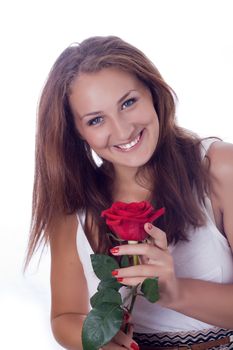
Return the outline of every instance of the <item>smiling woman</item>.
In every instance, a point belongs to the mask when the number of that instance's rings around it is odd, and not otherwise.
[[[132,315],[119,326],[114,337],[102,344],[106,350],[136,349],[145,347],[154,349],[183,347],[189,349],[229,348],[233,333],[233,217],[233,146],[214,138],[203,139],[177,125],[175,117],[175,94],[163,79],[157,69],[141,51],[117,37],[93,37],[66,49],[58,58],[51,71],[41,97],[39,108],[36,150],[36,164],[31,235],[28,253],[28,261],[41,241],[49,242],[51,249],[51,285],[52,303],[51,316],[53,333],[58,342],[66,348],[73,350],[82,348],[81,334],[84,320],[90,309],[89,299],[95,292],[99,282],[94,274],[89,254],[98,253],[114,254],[117,258],[127,255],[140,257],[140,264],[133,266],[122,266],[114,270],[112,284],[119,284],[136,287],[147,279],[157,277],[160,297],[155,305],[138,297]],[[152,224],[148,222],[143,226],[149,240],[139,244],[120,244],[117,248],[101,213],[117,201],[129,203],[147,201],[156,209],[165,207],[165,214]],[[98,166],[92,156],[94,150],[103,160]],[[125,327],[125,322],[131,322],[135,327]]]
[[[135,168],[135,174],[138,167],[144,165],[151,157],[155,150],[158,139],[159,131],[158,118],[153,103],[152,97],[150,92],[134,75],[115,68],[105,68],[98,72],[89,74],[85,73],[79,75],[74,81],[71,86],[70,103],[73,113],[76,126],[81,136],[98,155],[98,156],[113,164],[114,170],[118,173],[119,167],[122,169],[126,167]]]

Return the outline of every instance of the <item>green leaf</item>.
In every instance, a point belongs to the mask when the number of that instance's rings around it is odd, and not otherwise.
[[[117,333],[120,329],[123,319],[123,311],[119,305],[113,304],[104,303],[101,310],[99,309],[93,308],[87,316],[83,324],[82,333],[82,344],[84,350],[96,350],[98,349],[110,341]]]
[[[128,255],[123,255],[125,256],[122,256],[120,263],[120,264],[122,268],[130,266],[129,258]]]
[[[104,303],[108,303],[120,305],[122,304],[121,294],[115,290],[114,289],[106,288],[104,289],[102,289],[96,293],[91,297],[90,301],[92,308],[98,308],[98,306],[102,308],[102,304]]]
[[[154,278],[148,278],[144,280],[141,287],[141,291],[144,295],[143,296],[149,301],[153,303],[154,303],[159,300],[159,293],[158,282],[158,278],[156,277]]]
[[[97,277],[101,280],[105,280],[111,278],[112,278],[111,271],[120,267],[117,261],[112,257],[107,255],[101,254],[91,254],[91,260],[93,269]]]
[[[104,280],[100,281],[100,282],[97,288],[98,291],[103,290],[101,289],[109,288],[113,289],[117,291],[123,286],[121,283],[117,282],[117,280],[116,279],[111,277],[111,278]]]

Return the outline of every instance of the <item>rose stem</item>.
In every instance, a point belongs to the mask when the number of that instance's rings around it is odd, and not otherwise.
[[[129,310],[129,314],[131,315],[136,298],[137,294],[137,289],[138,285],[132,288],[132,298]],[[138,255],[133,255],[133,264],[134,266],[139,264],[139,259]],[[139,242],[137,241],[128,241],[128,244],[136,244]],[[128,329],[129,323],[128,325],[128,322],[125,326],[125,332],[127,335]]]
[[[132,298],[130,306],[129,311],[128,311],[130,315],[131,315],[133,308],[136,298],[137,294],[137,289],[138,285],[137,285],[133,287],[132,290]],[[129,324],[128,322],[125,326],[125,327],[124,331],[127,335]]]

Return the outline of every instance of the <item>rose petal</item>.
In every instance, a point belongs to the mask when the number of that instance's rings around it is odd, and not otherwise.
[[[109,209],[105,210],[100,215],[105,218],[107,224],[114,233],[118,235],[121,239],[129,241],[129,240],[142,241],[148,236],[144,229],[144,224],[147,222],[153,222],[159,217],[164,214],[165,210],[164,208],[160,208],[159,210],[155,210],[151,204],[145,200],[141,202],[134,202],[130,203],[118,202],[113,203]]]

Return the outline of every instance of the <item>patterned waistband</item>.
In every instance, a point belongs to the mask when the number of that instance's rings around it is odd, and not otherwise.
[[[134,333],[134,338],[136,342],[140,345],[151,347],[164,347],[185,345],[190,345],[202,342],[205,342],[222,338],[224,337],[233,335],[233,330],[228,330],[216,327],[209,329],[204,329],[200,331],[180,332],[175,333],[171,332],[155,333],[157,334],[151,333]],[[224,347],[224,349],[233,349],[233,343],[227,347]]]

